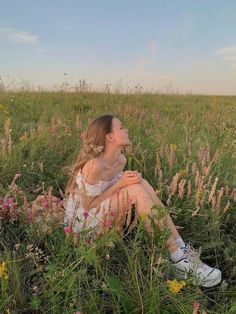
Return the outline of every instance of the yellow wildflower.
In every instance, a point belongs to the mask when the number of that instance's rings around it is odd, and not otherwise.
[[[184,176],[182,177],[186,176],[187,172],[187,169],[180,169],[179,172],[180,176]]]
[[[140,215],[141,220],[144,221],[147,216],[147,213],[143,212],[141,212]]]
[[[169,287],[169,289],[172,293],[177,294],[186,284],[185,280],[184,282],[183,280],[178,282],[175,278],[174,280],[168,280],[167,283]]]
[[[0,265],[0,278],[8,279],[6,278],[8,278],[7,271],[6,263],[4,262],[3,261]]]
[[[177,144],[170,144],[170,149],[175,151],[177,148]]]

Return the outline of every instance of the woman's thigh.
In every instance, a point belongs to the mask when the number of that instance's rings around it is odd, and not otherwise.
[[[130,185],[121,189],[120,189],[118,193],[115,193],[110,196],[110,209],[113,213],[116,218],[119,214],[121,210],[124,211],[128,208],[134,204],[135,204],[135,209],[139,215],[143,212],[149,212],[151,207],[154,203],[154,199],[151,196],[150,191],[149,193],[146,186],[145,188],[145,183],[141,183],[144,179],[139,183]]]
[[[162,202],[151,185],[150,185],[146,179],[142,178],[141,182],[140,183],[143,187],[150,195],[151,199],[152,197],[154,201],[158,206],[162,206],[164,207],[163,203]]]

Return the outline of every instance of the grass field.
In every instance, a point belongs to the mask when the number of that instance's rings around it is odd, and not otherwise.
[[[77,311],[83,313],[158,313],[163,314],[188,313],[236,313],[236,125],[236,97],[180,95],[88,93],[42,92],[2,92],[0,94],[0,224],[0,313],[73,313]],[[167,234],[157,230],[153,238],[147,235],[141,220],[132,233],[122,238],[111,229],[93,244],[87,243],[83,233],[75,247],[71,238],[67,239],[63,229],[63,212],[55,205],[60,204],[68,177],[63,168],[73,162],[81,146],[80,134],[84,131],[90,120],[103,113],[113,113],[128,127],[133,149],[124,151],[128,161],[125,169],[138,170],[153,187],[167,208],[186,242],[191,242],[195,248],[201,248],[201,257],[204,262],[221,269],[223,280],[220,285],[207,289],[194,286],[190,278],[186,279],[185,286],[176,292],[168,285],[168,280],[175,280],[175,275],[164,244]],[[58,198],[52,206],[47,204],[36,212],[32,210],[32,202],[39,194],[51,193]],[[196,302],[200,303],[199,311]]]

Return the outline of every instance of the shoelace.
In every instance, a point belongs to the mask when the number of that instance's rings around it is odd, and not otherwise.
[[[193,262],[193,261],[199,264],[201,264],[202,263],[200,259],[200,252],[193,248],[193,247],[190,242],[188,245],[187,243],[184,249],[184,251],[183,258],[187,258],[189,260]]]
[[[215,270],[206,264],[201,261],[200,259],[201,249],[197,250],[192,247],[191,243],[190,243],[186,245],[184,249],[184,253],[183,258],[187,258],[187,259],[195,264],[195,268],[196,267],[200,270],[209,274],[210,273]]]

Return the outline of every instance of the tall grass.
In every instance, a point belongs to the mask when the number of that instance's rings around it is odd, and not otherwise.
[[[204,310],[208,313],[235,313],[236,299],[235,281],[236,277],[236,244],[235,240],[236,226],[236,105],[236,97],[145,94],[122,94],[43,92],[0,92],[0,198],[1,237],[0,242],[0,262],[6,262],[8,278],[0,277],[1,290],[0,305],[1,312],[16,313],[71,313],[78,311],[85,313],[192,313],[194,301],[200,301],[200,312]],[[185,240],[201,250],[203,261],[222,269],[223,281],[219,286],[209,289],[200,289],[187,280],[184,288],[177,295],[170,291],[167,281],[175,278],[164,243],[167,233],[156,230],[154,238],[147,235],[141,220],[131,234],[123,238],[111,229],[92,244],[86,241],[86,234],[80,234],[78,245],[74,246],[72,238],[66,238],[62,228],[63,212],[59,206],[68,177],[62,169],[74,160],[81,146],[81,134],[91,119],[104,112],[111,112],[120,118],[129,130],[132,148],[125,151],[128,162],[125,169],[139,170],[153,187],[167,208]],[[52,195],[56,196],[50,207],[46,196],[39,207],[34,207],[32,202],[39,194]]]

